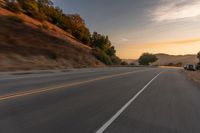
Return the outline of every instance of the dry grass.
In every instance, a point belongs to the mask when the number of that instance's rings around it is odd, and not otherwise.
[[[184,64],[182,65],[191,64],[196,64],[198,62],[198,58],[197,60],[196,55],[173,55],[161,54],[157,54],[158,61],[153,64],[162,65],[166,65],[170,63],[172,63],[176,64],[180,62]]]
[[[76,40],[71,36],[57,27],[47,22],[43,23],[39,22],[28,17],[23,14],[18,15],[8,11],[0,8],[0,23],[1,27],[0,34],[0,71],[8,70],[12,70],[43,69],[63,68],[86,67],[92,67],[103,66],[92,54],[91,48],[85,46]],[[14,16],[15,15],[21,19],[22,19],[24,23],[21,23],[14,21],[9,17],[10,15]],[[38,25],[44,25],[49,28],[39,28]]]
[[[187,71],[183,70],[183,72],[187,77],[188,78],[196,83],[200,85],[200,71]]]

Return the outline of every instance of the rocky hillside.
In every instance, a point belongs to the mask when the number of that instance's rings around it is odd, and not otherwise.
[[[91,48],[83,44],[72,36],[56,26],[46,21],[42,22],[36,20],[28,16],[21,13],[20,14],[16,14],[0,7],[0,23],[1,27],[0,34],[0,71],[8,70],[43,69],[67,68],[96,67],[104,65],[93,56]]]

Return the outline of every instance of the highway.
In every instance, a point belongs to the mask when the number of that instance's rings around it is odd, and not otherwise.
[[[0,133],[200,133],[200,88],[195,84],[186,78],[179,68],[156,68],[114,67],[112,68],[80,69],[81,70],[65,70],[29,71],[17,72],[13,73],[5,72],[0,72]]]

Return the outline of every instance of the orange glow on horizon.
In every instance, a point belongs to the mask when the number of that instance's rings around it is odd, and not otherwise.
[[[129,45],[126,47],[124,47],[116,50],[118,51],[117,54],[118,56],[124,59],[137,59],[142,53],[147,52],[156,54],[157,53],[162,53],[174,55],[179,55],[192,54],[196,54],[199,50],[200,52],[200,38],[192,38],[194,39],[180,40],[164,41],[160,42],[148,43],[139,44]]]

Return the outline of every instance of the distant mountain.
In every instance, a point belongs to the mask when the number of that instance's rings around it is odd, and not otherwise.
[[[156,54],[156,56],[158,59],[158,61],[153,64],[156,65],[160,65],[160,66],[164,65],[168,65],[170,63],[176,64],[178,63],[182,63],[183,65],[188,64],[196,64],[198,62],[198,58],[197,60],[196,55],[171,55],[160,53],[158,54]],[[123,59],[123,61],[125,61],[129,63],[133,63],[132,62],[136,64],[139,64],[137,60],[133,59]]]
[[[193,54],[189,55],[176,55],[160,54],[156,54],[156,56],[158,59],[158,61],[153,64],[160,65],[166,65],[170,63],[176,64],[178,63],[182,63],[183,65],[188,64],[196,64],[198,61],[197,57],[195,56],[197,55],[191,55]]]

